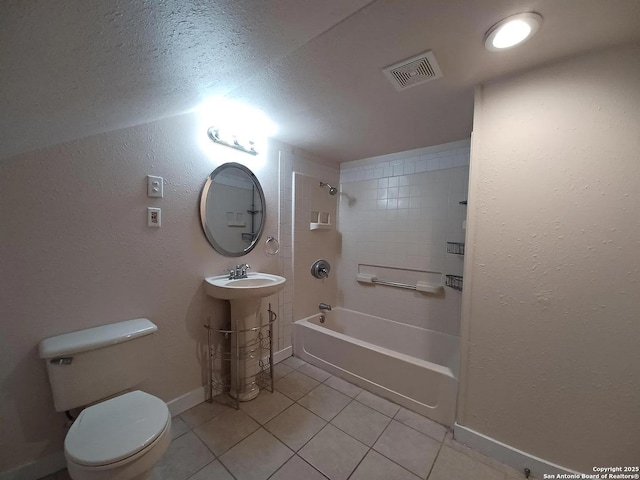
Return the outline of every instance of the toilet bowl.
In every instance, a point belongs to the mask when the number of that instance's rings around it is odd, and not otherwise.
[[[73,480],[143,480],[150,479],[152,469],[167,449],[171,439],[171,418],[166,404],[155,396],[139,391],[134,391],[99,403],[83,410],[71,427],[65,439],[65,453],[69,474]]]
[[[155,367],[154,338],[158,328],[148,319],[140,318],[95,327],[59,335],[41,340],[39,347],[40,357],[45,361],[56,411],[62,412],[85,407],[71,426],[64,442],[64,448],[69,474],[73,480],[150,480],[153,468],[167,449],[171,439],[171,418],[166,404],[159,398],[134,388],[151,376]]]

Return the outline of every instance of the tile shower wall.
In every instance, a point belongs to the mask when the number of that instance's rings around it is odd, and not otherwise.
[[[328,188],[319,186],[320,180],[326,181],[323,177],[319,178],[294,172],[294,233],[293,272],[294,294],[293,316],[295,320],[307,317],[318,312],[318,304],[322,302],[330,304],[335,304],[337,286],[335,266],[340,246],[340,239],[336,229],[336,218],[338,199],[338,195],[330,196]],[[310,274],[311,265],[319,259],[325,259],[334,267],[326,279],[317,279]],[[326,230],[310,230],[311,219],[317,216],[312,212],[323,212],[329,215],[330,224]]]
[[[338,217],[339,231],[342,237],[342,250],[338,266],[338,283],[339,301],[344,307],[406,323],[459,336],[461,293],[446,287],[444,295],[432,296],[409,290],[379,285],[360,284],[355,280],[358,271],[377,275],[378,279],[414,284],[418,279],[434,283],[444,282],[444,274],[462,275],[463,257],[458,255],[447,254],[447,242],[464,242],[466,210],[459,202],[467,199],[469,152],[469,140],[342,164],[340,201]]]
[[[278,349],[282,350],[292,345],[292,323],[299,318],[294,318],[294,285],[296,281],[294,273],[294,243],[293,188],[294,172],[315,178],[317,182],[322,181],[338,185],[339,171],[334,165],[328,164],[321,159],[300,150],[282,144],[280,149],[279,188],[280,195],[279,218],[279,230],[281,270],[288,281],[280,295],[279,302]],[[299,309],[305,299],[303,294],[298,299],[295,306]],[[322,242],[326,237],[321,235],[329,232],[318,232],[317,241]],[[314,246],[312,239],[309,248],[313,250]],[[301,286],[298,286],[297,293],[301,293]],[[338,197],[332,197],[336,203]],[[333,298],[324,301],[332,302]]]

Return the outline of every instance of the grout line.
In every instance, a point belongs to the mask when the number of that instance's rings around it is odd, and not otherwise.
[[[447,434],[453,431],[449,428],[430,419],[429,418],[407,409],[410,412],[420,416],[445,428],[446,430],[444,437],[440,440],[409,425],[401,421],[396,419],[397,416],[404,407],[401,407],[392,419],[411,429],[436,441],[443,444]]]
[[[392,416],[390,416],[369,405],[368,405],[360,400],[359,400],[356,398],[353,399],[362,405],[363,405],[384,416],[391,419],[391,420],[395,419],[395,414],[396,416],[399,411],[399,410]],[[366,391],[369,393],[372,393],[370,392]],[[398,404],[393,404],[396,405]],[[398,406],[400,407],[399,404]],[[365,391],[364,389],[363,391]],[[382,398],[381,396],[380,398]],[[384,400],[386,400],[385,398]],[[393,403],[392,401],[391,403]]]
[[[373,442],[371,446],[366,445],[369,447],[367,451],[358,464],[351,473],[348,478],[350,478],[355,472],[363,461],[373,448],[373,447],[384,433],[387,429],[393,420],[392,417],[385,427]],[[377,410],[373,409],[371,409],[375,411]],[[380,453],[378,452],[376,451],[376,453]],[[355,398],[354,401],[356,401]],[[338,428],[340,427],[335,427]]]
[[[309,412],[317,416],[327,423],[317,432],[299,448],[296,452],[297,455],[299,452],[325,428],[329,423],[330,422],[328,422],[312,412]],[[302,408],[305,408],[300,405]],[[310,410],[304,409],[308,411]]]
[[[437,453],[426,477],[424,478],[427,480],[429,480],[428,479],[433,471],[435,465],[439,457],[441,451],[444,445],[445,444],[441,443]]]
[[[371,450],[373,450],[384,458],[388,460],[416,477],[421,478],[413,472],[407,468],[396,461],[388,457],[381,452],[377,451],[372,445]],[[438,450],[438,453],[434,459],[433,463],[429,472],[430,474],[437,457],[443,444],[440,441],[440,446]],[[380,438],[392,423],[393,419],[392,419],[384,430],[376,440],[375,444]],[[428,478],[428,474],[425,478],[426,479]]]
[[[329,423],[341,413],[348,405],[352,403],[355,399],[352,398],[334,389],[327,385],[324,386],[346,397],[350,400],[341,410],[329,420],[326,420],[322,417],[308,408],[303,405],[298,403],[298,401],[294,402],[300,406],[313,413],[320,418]],[[325,384],[322,382],[315,387],[302,397],[299,400],[303,398],[321,385]]]
[[[190,479],[196,475],[201,471],[216,461],[217,461],[217,457],[216,459],[214,454],[214,459],[210,462],[205,465],[199,469],[191,475],[184,480],[188,480]]]
[[[380,411],[369,405],[368,405],[357,399],[357,397],[350,397],[342,392],[334,388],[329,385],[325,385],[330,388],[331,388],[356,401],[362,405],[371,409],[376,412],[381,414],[392,420],[395,420],[405,426],[440,443],[443,443],[447,433],[451,431],[449,428],[434,421],[423,415],[419,414],[388,400],[383,399],[399,407],[398,411],[391,417],[388,415]],[[409,425],[408,425],[401,421],[396,419],[397,416],[400,412],[404,408],[412,413],[414,413],[419,416],[437,424],[444,427],[446,430],[445,435],[442,440],[439,440]],[[325,382],[331,378],[331,376],[321,383],[325,384]],[[361,391],[368,391],[362,388]],[[340,377],[335,377],[338,378]],[[349,383],[351,382],[346,382]]]
[[[311,464],[305,460],[302,456],[298,455],[297,452],[294,452],[294,455],[291,457],[282,465],[274,472],[269,476],[267,480],[273,478],[276,474],[278,472],[290,461],[295,457],[297,457],[326,479],[330,480],[332,479],[330,479]]]
[[[367,451],[360,460],[348,476],[347,479],[347,480],[352,477],[352,476],[356,471],[362,463],[366,457],[372,449],[372,447],[368,447],[368,449]]]
[[[232,478],[232,479],[237,480],[237,476],[236,478],[229,469],[218,459],[218,461],[223,468],[227,471]]]
[[[459,449],[451,445],[447,445],[443,439],[442,445],[455,452],[463,455],[472,461],[477,462],[494,470],[505,474],[505,478],[508,480],[510,473],[508,469],[516,470],[518,475],[523,475],[523,473],[516,469],[500,462],[497,460],[459,442],[453,438],[453,431],[452,434],[451,440],[464,448]],[[475,455],[481,456],[479,458]]]
[[[319,473],[324,477],[328,479],[330,478],[327,476],[315,467],[310,463],[308,462],[301,456],[296,453],[296,457],[297,456],[303,461],[313,468],[313,469]]]
[[[444,440],[446,436],[440,441],[396,419],[402,408],[401,406],[389,401],[391,403],[399,407],[395,414],[392,416],[387,415],[372,407],[356,399],[345,394],[325,383],[328,380],[333,376],[331,374],[328,378],[321,382],[299,371],[299,373],[319,383],[296,401],[282,392],[278,392],[294,402],[268,421],[263,424],[249,414],[240,409],[243,413],[256,422],[260,426],[246,436],[227,449],[218,456],[210,449],[204,441],[195,431],[196,427],[191,427],[185,422],[190,429],[175,439],[191,431],[205,446],[214,456],[214,460],[200,469],[198,472],[216,460],[225,468],[234,479],[236,478],[228,469],[220,459],[220,457],[260,429],[262,428],[277,440],[283,443],[289,450],[293,451],[293,455],[268,478],[270,478],[295,456],[297,456],[326,478],[326,476],[302,457],[298,453],[309,443],[323,430],[330,425],[346,435],[367,447],[367,451],[360,460],[349,475],[348,478],[352,476],[369,453],[372,450],[381,455],[386,459],[408,472],[415,474],[392,459],[379,452],[373,448],[378,441],[384,434],[392,423],[394,421],[430,439],[439,443],[438,451],[430,468],[426,479],[430,476],[444,444]],[[291,448],[274,434],[265,428],[264,425],[282,414],[293,406],[294,404],[298,405],[315,416],[327,423],[296,451]],[[333,420],[354,401],[355,401],[390,420],[380,434],[376,438],[370,446],[355,437],[332,423]],[[348,398],[349,402],[343,407],[328,421],[305,406],[300,404],[299,400],[303,398],[319,387],[320,385],[324,385],[328,388]],[[280,379],[303,367],[306,363],[296,368],[294,368]],[[223,411],[219,415],[212,417],[199,425],[201,425],[214,419],[223,414]],[[362,389],[360,393],[368,390]],[[180,417],[183,422],[185,421]],[[196,471],[192,476],[197,473]]]
[[[335,418],[352,403],[357,400],[346,395],[341,394],[351,399],[335,416],[333,416],[321,430],[314,435],[301,447],[299,451],[322,431],[328,425],[330,425],[351,438],[364,445],[368,448],[368,450],[349,475],[349,479],[357,469],[364,459],[373,448],[373,446],[387,429],[393,419],[385,415],[384,416],[389,419],[389,422],[382,431],[376,438],[371,447],[349,433],[343,430],[338,426],[332,423]],[[383,414],[368,406],[358,402],[362,405],[369,408],[378,413]],[[320,416],[308,409],[307,410],[309,411],[317,416]],[[406,470],[405,468],[395,462],[392,463],[395,463]],[[330,386],[326,385],[328,388],[332,388]],[[303,405],[300,406],[306,409]],[[343,393],[341,392],[335,390],[339,393]],[[318,417],[324,419],[322,417]]]
[[[350,398],[355,399],[363,390],[363,389],[339,377],[332,374],[330,374],[330,376],[322,382],[320,383],[326,384],[326,382],[330,379],[334,377],[347,383],[350,385],[352,385],[360,390],[354,397],[352,397],[341,391],[335,388],[328,385],[327,386]]]
[[[259,427],[253,430],[240,440],[235,443],[218,455],[216,455],[201,437],[194,431],[194,435],[209,449],[215,458],[219,459],[226,453],[240,443],[253,434],[262,427],[257,421]],[[255,422],[255,420],[247,414],[243,412],[248,417]]]

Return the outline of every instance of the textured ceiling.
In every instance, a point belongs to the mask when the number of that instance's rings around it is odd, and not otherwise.
[[[0,158],[101,132],[130,126],[189,111],[210,95],[226,95],[262,108],[280,127],[276,138],[330,159],[344,161],[467,138],[471,131],[473,86],[486,80],[601,47],[640,40],[640,2],[636,0],[438,0],[283,0],[169,1],[111,0],[64,0],[56,3],[31,0],[4,0],[0,6]],[[485,31],[498,20],[521,11],[537,11],[546,19],[537,36],[517,49],[499,53],[486,52],[481,42]],[[398,93],[385,79],[381,68],[432,48],[445,77]]]

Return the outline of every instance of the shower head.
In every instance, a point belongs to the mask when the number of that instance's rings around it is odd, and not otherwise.
[[[332,196],[337,194],[338,190],[336,187],[333,187],[329,184],[324,182],[320,182],[320,187],[329,187],[329,194]]]

